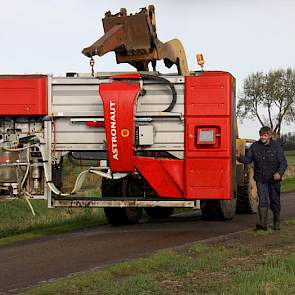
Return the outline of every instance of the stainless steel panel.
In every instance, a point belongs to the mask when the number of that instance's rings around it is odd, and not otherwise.
[[[89,118],[103,115],[103,107],[98,90],[100,83],[110,81],[106,79],[90,78],[63,78],[52,78],[51,107],[51,112],[55,118],[56,132],[56,148],[64,150],[65,148],[74,149],[81,149],[81,146],[87,146],[87,148],[101,149],[105,140],[104,128],[90,128],[85,125],[85,122],[74,122],[70,120],[78,117],[85,118]],[[162,112],[170,105],[172,98],[172,94],[170,88],[166,85],[153,82],[148,82],[144,84],[143,88],[146,94],[139,97],[136,106],[136,113],[145,112],[156,112],[159,117],[151,116],[146,116],[152,121],[148,124],[152,125],[155,131],[154,144],[144,148],[151,150],[182,150],[184,140],[183,136],[184,124],[180,115],[184,113],[184,108],[183,104],[184,98],[184,94],[183,77],[173,76],[164,77],[173,82],[178,95],[176,104],[172,111],[179,113],[170,118],[166,118],[167,113]],[[141,126],[143,123],[138,122]],[[104,77],[108,76],[105,73]]]

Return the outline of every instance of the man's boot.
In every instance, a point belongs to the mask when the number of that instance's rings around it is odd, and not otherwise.
[[[260,223],[255,225],[257,230],[262,230],[267,231],[268,212],[268,208],[260,207],[259,208],[259,219]]]
[[[280,212],[277,212],[273,213],[273,229],[276,230],[280,230]]]

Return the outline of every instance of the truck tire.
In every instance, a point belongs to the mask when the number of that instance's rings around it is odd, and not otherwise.
[[[145,211],[148,216],[153,219],[166,219],[170,217],[173,213],[174,209],[173,207],[149,207],[145,208]]]
[[[122,179],[114,180],[103,178],[102,181],[101,192],[102,190],[102,197],[107,198],[115,198],[120,199],[128,197],[128,198],[133,197],[141,197],[136,194],[140,192],[140,183],[131,177],[128,176]],[[133,224],[138,223],[142,215],[142,208],[135,208],[137,207],[132,208],[126,207],[124,208],[106,207],[103,209],[108,220],[112,225],[117,226],[127,224]]]
[[[254,178],[253,180],[254,170],[253,165],[244,165],[244,186],[238,186],[237,189],[237,213],[245,213],[247,214],[252,213],[252,214],[257,212],[259,200],[257,192],[256,184]]]
[[[203,218],[207,220],[227,220],[232,219],[235,213],[236,209],[236,199],[234,198],[231,200],[201,200],[200,204],[201,208],[201,211],[203,215]]]

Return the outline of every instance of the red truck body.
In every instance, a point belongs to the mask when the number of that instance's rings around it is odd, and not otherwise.
[[[47,75],[0,75],[0,115],[47,115]]]
[[[233,129],[234,121],[233,98],[233,77],[227,72],[205,72],[195,76],[186,76],[185,81],[184,114],[184,160],[178,160],[155,158],[136,157],[134,153],[134,102],[140,91],[138,76],[122,76],[123,80],[117,80],[118,76],[110,83],[101,85],[99,91],[103,101],[105,118],[105,129],[108,146],[108,156],[112,172],[130,172],[139,171],[153,188],[161,197],[193,199],[231,199],[234,192],[232,181],[234,173],[233,164],[233,150],[234,146]]]

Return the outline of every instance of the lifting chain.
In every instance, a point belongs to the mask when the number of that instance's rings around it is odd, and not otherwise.
[[[94,69],[95,61],[91,55],[90,61],[91,73],[92,77],[94,77]]]

